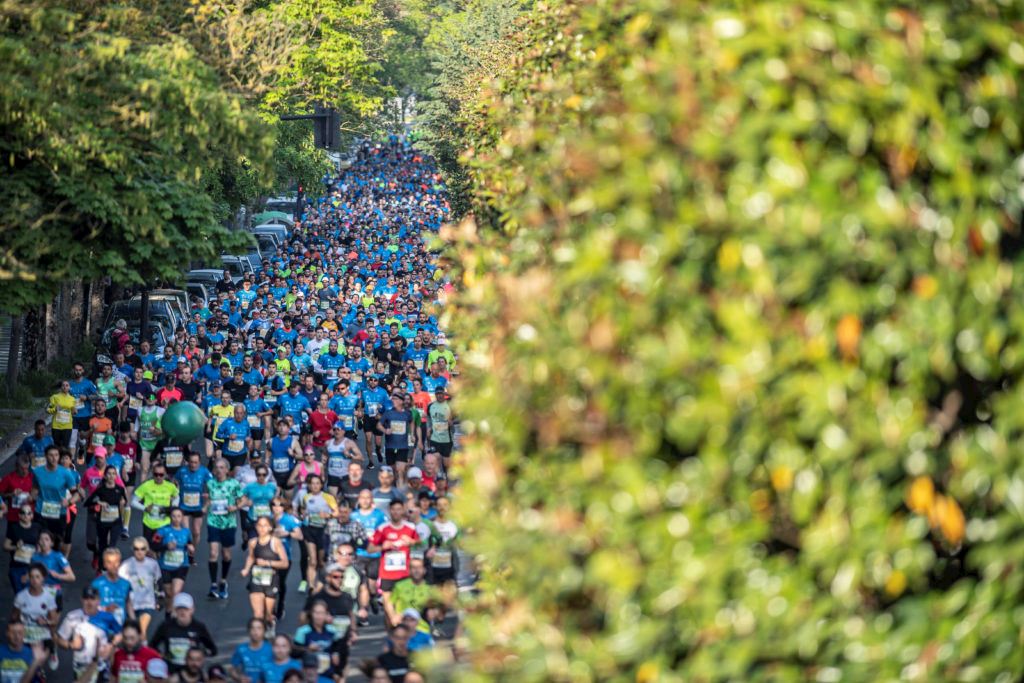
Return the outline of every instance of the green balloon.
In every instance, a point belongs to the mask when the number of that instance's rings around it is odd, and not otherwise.
[[[161,420],[161,430],[166,435],[170,442],[179,445],[186,445],[203,435],[205,424],[205,417],[200,408],[191,402],[179,401],[169,406],[164,413]]]

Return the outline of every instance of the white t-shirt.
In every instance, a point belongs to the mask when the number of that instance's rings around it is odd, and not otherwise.
[[[141,563],[133,557],[128,557],[121,565],[118,572],[119,576],[129,581],[132,587],[130,598],[134,610],[156,609],[157,603],[156,590],[161,578],[161,570],[157,560],[147,556]]]
[[[76,666],[86,666],[96,659],[99,648],[107,642],[107,637],[104,630],[89,622],[89,617],[80,609],[76,609],[67,615],[58,630],[58,634],[62,639],[70,641],[76,635],[81,635],[83,642],[83,648],[73,651],[73,660]]]
[[[25,642],[31,644],[51,638],[49,627],[39,624],[38,619],[47,618],[51,611],[57,611],[55,591],[52,587],[43,587],[41,594],[37,596],[31,594],[28,588],[20,590],[14,600],[14,607],[18,609],[21,615],[21,620],[26,626]]]

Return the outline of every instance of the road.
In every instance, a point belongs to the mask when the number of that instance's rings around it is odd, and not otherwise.
[[[216,640],[219,650],[218,656],[209,659],[207,664],[226,663],[237,645],[246,640],[246,623],[251,616],[245,579],[240,576],[244,556],[239,545],[235,546],[229,582],[229,599],[225,601],[209,599],[206,595],[209,588],[207,565],[209,554],[204,532],[203,542],[197,545],[197,564],[189,573],[185,589],[196,599],[196,618],[206,624]],[[80,517],[75,524],[70,561],[77,579],[73,586],[65,587],[64,614],[79,607],[81,590],[96,576],[91,567],[91,554],[85,547],[85,519]],[[364,659],[374,657],[384,649],[385,635],[382,615],[370,615],[370,627],[360,629],[359,636],[351,651],[348,681],[366,681],[365,677],[355,671],[355,667]],[[289,576],[284,619],[278,624],[278,632],[293,635],[298,626],[298,617],[307,595],[297,592],[300,572],[294,564]],[[61,655],[61,667],[56,673],[50,672],[47,680],[56,683],[64,683],[72,680],[70,654],[64,651]],[[0,602],[9,605],[13,604],[13,593],[7,580],[0,582]],[[141,534],[141,513],[134,511],[130,530],[133,537]],[[119,549],[126,558],[130,553],[128,540],[120,540]],[[0,467],[0,473],[5,474],[13,469],[13,457]],[[449,637],[455,629],[455,622],[450,618],[443,629]],[[375,471],[368,471],[364,478],[376,485]],[[3,611],[4,626],[9,618],[9,609]],[[297,563],[298,546],[294,545],[293,554]],[[158,617],[150,628],[151,635],[159,621]]]

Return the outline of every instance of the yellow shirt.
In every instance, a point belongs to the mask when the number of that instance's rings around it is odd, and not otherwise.
[[[52,429],[72,429],[73,425],[73,418],[77,402],[75,397],[70,394],[58,393],[51,396],[47,410],[49,414],[53,415]]]
[[[216,437],[217,431],[219,427],[225,420],[233,418],[234,414],[234,405],[217,405],[210,407],[209,412],[211,419],[211,429],[213,437],[213,441],[219,443],[223,440]]]

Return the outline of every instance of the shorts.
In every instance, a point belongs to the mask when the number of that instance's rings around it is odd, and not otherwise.
[[[250,594],[261,593],[269,597],[277,597],[279,593],[279,588],[278,584],[279,578],[275,569],[272,581],[270,586],[260,585],[256,585],[251,579],[247,584],[246,588]]]
[[[235,469],[242,466],[246,463],[247,458],[247,454],[235,455],[226,455],[222,456],[227,460],[230,469]]]
[[[356,566],[365,577],[371,581],[376,581],[379,574],[380,557],[371,557],[357,554],[356,559]]]
[[[344,436],[354,441],[358,438],[357,432],[354,430],[347,430],[344,432]]]
[[[108,408],[105,412],[105,417],[111,420],[112,424],[116,426],[120,420],[120,408],[116,405],[112,408]]]
[[[304,525],[302,528],[302,535],[305,542],[314,544],[319,548],[324,547],[325,531],[325,527],[313,527]]]
[[[230,548],[235,545],[237,532],[237,527],[217,528],[207,525],[207,539],[209,544],[216,543],[220,544],[222,548]]]
[[[89,422],[91,418],[87,416],[88,417],[73,417],[73,429],[77,430],[81,433],[87,431],[89,428]]]
[[[262,441],[264,437],[264,431],[266,430],[262,429],[251,429],[251,438],[255,441]]]
[[[165,569],[161,568],[161,579],[163,584],[170,584],[175,579],[186,581],[190,566],[187,564],[183,566],[175,569]]]
[[[329,488],[333,487],[334,489],[340,488],[342,482],[344,478],[338,476],[328,475],[326,485]]]
[[[126,487],[130,487],[135,486],[137,479],[137,472],[139,468],[139,463],[134,463],[130,474],[126,476],[124,475],[123,470],[121,476],[124,483]]]
[[[290,476],[290,472],[282,473],[276,472],[272,472],[273,477],[277,484],[279,488],[284,489],[288,489],[288,480]]]
[[[197,510],[182,510],[183,514],[188,517],[193,518],[201,518],[205,516],[204,512],[201,508]]]
[[[380,579],[380,588],[381,592],[391,592],[394,588],[398,581],[403,579]]]
[[[42,527],[54,535],[58,543],[64,539],[65,534],[68,530],[69,525],[63,516],[56,519],[51,519],[38,517]]]
[[[379,421],[377,417],[370,417],[364,416],[361,421],[361,427],[364,432],[368,434],[378,434],[378,427]]]
[[[387,465],[394,467],[398,462],[407,463],[409,462],[409,457],[410,449],[406,448],[402,449],[395,449],[387,448],[385,451],[385,457]]]
[[[437,451],[443,458],[449,458],[453,447],[451,442],[445,443],[441,443],[430,440],[429,442],[429,450]]]

